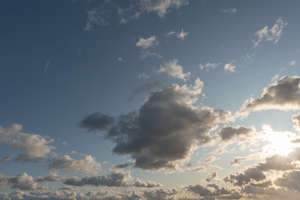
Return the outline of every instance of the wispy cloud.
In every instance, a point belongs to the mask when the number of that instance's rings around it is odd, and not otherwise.
[[[254,47],[260,46],[259,45],[263,42],[268,41],[274,43],[274,44],[278,43],[282,36],[285,28],[287,27],[288,23],[281,17],[279,18],[278,18],[273,26],[269,28],[269,26],[266,26],[256,32],[255,35],[256,39],[253,41]]]

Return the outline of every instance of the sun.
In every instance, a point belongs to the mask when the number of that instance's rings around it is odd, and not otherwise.
[[[268,156],[275,155],[279,155],[286,156],[292,151],[295,146],[295,145],[292,141],[296,138],[296,134],[288,131],[280,132],[273,131],[271,127],[269,125],[265,125],[262,127],[264,134],[263,139],[265,143],[265,145],[263,149],[264,154]]]

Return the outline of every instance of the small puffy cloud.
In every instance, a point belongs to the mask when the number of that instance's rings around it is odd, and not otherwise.
[[[143,49],[147,49],[152,48],[158,45],[159,44],[156,38],[156,36],[151,36],[147,38],[140,38],[136,44],[136,46],[141,48]]]
[[[180,79],[185,80],[191,75],[191,72],[188,72],[184,73],[183,71],[183,67],[179,64],[177,59],[174,59],[167,62],[163,65],[162,65],[158,71],[158,73],[167,73],[169,76]]]
[[[284,77],[280,79],[274,83],[263,89],[263,91],[260,98],[247,100],[243,105],[240,111],[240,115],[247,115],[253,112],[263,110],[300,110],[300,77],[296,76],[290,77]]]
[[[138,111],[120,116],[116,124],[109,130],[105,134],[106,138],[115,143],[113,152],[122,155],[130,155],[135,167],[152,170],[159,169],[173,169],[180,163],[188,159],[195,148],[208,144],[212,139],[210,132],[218,127],[218,123],[225,123],[232,119],[231,113],[226,111],[214,109],[202,106],[199,107],[194,105],[202,91],[203,82],[197,79],[194,85],[182,85],[174,84],[170,87],[165,88],[151,93]]]
[[[231,63],[228,63],[224,65],[224,70],[230,72],[235,72],[236,70],[236,66]]]
[[[273,26],[269,28],[269,26],[265,26],[265,27],[259,30],[255,33],[256,38],[253,42],[255,47],[259,46],[262,42],[268,41],[274,43],[274,44],[278,43],[282,36],[285,28],[286,28],[288,24],[282,17],[278,18]]]
[[[95,159],[95,158],[90,155],[86,155],[85,158],[81,160],[77,160],[72,158],[68,155],[65,155],[61,157],[56,156],[50,159],[49,160],[49,166],[47,166],[51,169],[59,169],[74,173],[91,174],[98,174],[101,169],[101,163],[97,162]]]
[[[35,161],[43,158],[48,154],[49,154],[54,147],[49,145],[54,140],[48,139],[36,134],[31,134],[22,132],[23,127],[22,126],[22,125],[17,124],[13,124],[11,127],[5,128],[0,127],[0,143],[6,144],[12,148],[17,150],[21,150],[23,153],[20,154],[17,158],[18,161]]]
[[[109,127],[113,124],[115,119],[112,117],[108,115],[103,114],[98,112],[91,114],[84,118],[80,123],[80,127],[88,129],[90,131],[101,131],[109,129]]]
[[[133,184],[133,186],[137,187],[141,187],[150,188],[163,186],[159,183],[154,182],[150,181],[146,181],[148,182],[144,181],[140,180],[141,179],[136,178]]]
[[[214,69],[220,64],[216,63],[208,62],[205,64],[200,64],[199,66],[201,70],[204,70],[209,71]]]
[[[291,66],[295,66],[296,64],[296,60],[291,60],[289,64]]]

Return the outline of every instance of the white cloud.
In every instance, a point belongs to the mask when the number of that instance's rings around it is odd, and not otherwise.
[[[18,156],[17,160],[22,161],[32,161],[43,158],[48,154],[49,154],[54,147],[49,145],[49,143],[51,143],[55,140],[47,139],[37,134],[33,134],[23,133],[22,131],[23,127],[19,124],[13,124],[11,127],[5,128],[0,127],[0,143],[2,143],[6,144],[15,149],[23,151],[23,153]]]
[[[236,66],[231,63],[228,63],[224,65],[224,70],[230,72],[235,72],[236,70]]]
[[[208,71],[216,68],[219,64],[217,63],[208,62],[205,64],[200,64],[199,66],[201,70],[205,70]]]
[[[101,169],[101,163],[97,162],[94,157],[93,157],[90,155],[86,155],[84,159],[80,160],[77,160],[72,158],[68,155],[65,155],[61,157],[54,157],[49,160],[50,161],[49,166],[50,169],[60,169],[68,171],[74,173],[93,174],[98,174]]]
[[[157,42],[156,36],[151,36],[148,38],[140,38],[136,44],[136,46],[142,48],[142,49],[146,49],[154,47],[158,45],[158,40]]]
[[[184,73],[183,71],[183,67],[182,66],[178,64],[178,60],[176,59],[174,59],[167,62],[162,66],[160,68],[158,71],[158,73],[167,73],[169,76],[180,79],[185,80],[192,74],[189,72]]]
[[[168,12],[171,8],[179,8],[183,6],[188,5],[190,0],[141,0],[140,3],[140,5],[141,9],[147,12],[156,12],[160,17],[164,17]]]
[[[281,17],[277,19],[274,25],[270,28],[267,26],[259,30],[255,33],[256,39],[252,42],[254,43],[254,47],[256,47],[263,42],[267,41],[271,42],[275,44],[278,43],[282,36],[284,29],[287,27],[288,23]]]

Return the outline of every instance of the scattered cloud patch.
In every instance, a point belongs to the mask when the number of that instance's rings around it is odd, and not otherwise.
[[[256,38],[253,42],[255,47],[259,46],[262,42],[268,41],[273,43],[276,44],[278,43],[282,36],[285,28],[286,28],[288,24],[282,17],[278,18],[273,26],[269,28],[269,26],[265,26],[265,27],[259,30],[255,33]]]
[[[147,38],[140,38],[136,44],[136,46],[141,48],[143,49],[147,49],[152,48],[158,45],[159,44],[156,38],[156,36],[151,36]]]
[[[236,70],[236,66],[231,63],[228,63],[224,65],[224,70],[230,72],[235,72]]]

